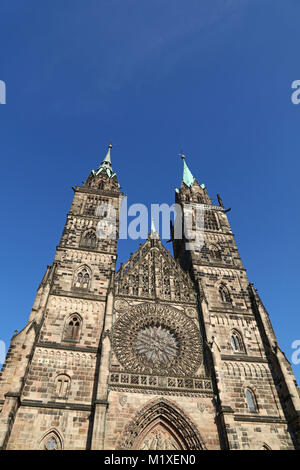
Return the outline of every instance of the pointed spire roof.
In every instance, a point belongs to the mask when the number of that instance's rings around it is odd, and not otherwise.
[[[113,171],[111,161],[111,152],[112,144],[110,143],[108,147],[108,150],[106,155],[104,159],[97,170],[95,172],[94,170],[92,171],[95,176],[97,176],[104,170],[105,170],[109,177],[113,177],[115,174]]]
[[[181,157],[183,161],[183,177],[182,179],[185,184],[189,187],[191,187],[193,184],[195,180],[195,179],[187,165],[185,159],[185,155],[181,153]]]
[[[183,173],[182,182],[188,187],[192,187],[192,186],[196,180],[193,175],[185,161],[186,156],[182,153],[180,155],[183,161]],[[205,188],[205,184],[203,183],[199,185],[202,187],[200,188],[204,189]],[[174,190],[178,193],[179,193],[179,189],[177,188]]]
[[[159,238],[159,234],[156,229],[155,226],[153,217],[151,217],[151,230],[150,234],[151,238]]]
[[[110,153],[112,146],[112,144],[109,144],[108,149],[106,156],[103,161],[103,163],[105,162],[110,164],[111,166],[111,157]]]

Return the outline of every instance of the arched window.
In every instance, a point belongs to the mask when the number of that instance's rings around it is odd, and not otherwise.
[[[98,188],[98,189],[103,190],[104,188],[104,182],[103,181],[99,183]]]
[[[56,378],[55,385],[55,396],[61,398],[67,398],[70,387],[70,378],[66,375],[60,375]]]
[[[77,273],[75,283],[75,287],[85,289],[87,290],[89,286],[90,278],[90,276],[87,269],[85,268],[83,268]]]
[[[81,319],[78,314],[73,314],[67,321],[65,328],[64,336],[64,340],[77,341],[79,340],[81,328]]]
[[[62,448],[61,440],[59,437],[58,433],[54,432],[56,431],[51,431],[42,439],[41,444],[41,449],[46,450],[61,450]]]
[[[82,238],[81,242],[81,246],[89,248],[95,248],[97,245],[97,238],[96,234],[93,230],[89,230],[91,231],[86,232]]]
[[[133,295],[138,295],[139,289],[139,276],[138,274],[134,274],[132,277],[132,291]]]
[[[203,204],[204,202],[204,201],[203,197],[199,194],[197,196],[197,202]]]
[[[245,393],[248,406],[249,411],[252,413],[257,412],[257,408],[256,399],[254,394],[250,389],[246,389],[246,393]]]
[[[209,250],[210,254],[210,257],[215,260],[220,260],[222,259],[221,254],[219,248],[215,245],[211,245]]]
[[[209,210],[205,210],[204,219],[204,225],[205,229],[210,230],[219,230],[218,224],[217,221],[216,216],[213,211]]]
[[[240,334],[236,331],[234,331],[231,336],[231,341],[232,347],[235,352],[245,352],[245,350],[242,338]]]
[[[90,204],[86,204],[84,212],[86,215],[93,216],[95,215],[95,207],[93,203],[88,203]]]
[[[221,285],[219,289],[219,294],[222,301],[222,302],[227,303],[231,303],[231,298],[228,289],[223,285]]]
[[[190,202],[190,199],[189,195],[186,195],[186,202]]]

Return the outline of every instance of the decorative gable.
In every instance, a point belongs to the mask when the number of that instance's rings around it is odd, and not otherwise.
[[[157,298],[171,301],[195,303],[196,299],[195,290],[194,286],[188,274],[184,272],[178,262],[173,258],[168,250],[164,247],[159,239],[154,239],[149,236],[145,243],[130,258],[120,269],[116,275],[116,294],[152,299]]]

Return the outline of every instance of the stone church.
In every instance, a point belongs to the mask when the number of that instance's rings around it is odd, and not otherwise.
[[[248,280],[221,198],[218,205],[213,204],[204,184],[198,183],[183,158],[183,176],[180,188],[175,190],[175,202],[183,207],[187,204],[202,204],[204,208],[204,244],[200,250],[186,250],[186,240],[172,237],[174,258],[163,244],[153,226],[146,240],[116,273],[117,239],[100,239],[95,232],[99,219],[97,207],[109,202],[119,216],[122,197],[117,177],[112,168],[109,145],[108,153],[98,169],[92,171],[84,183],[73,188],[74,197],[52,265],[48,266],[39,287],[28,322],[23,330],[14,334],[0,376],[0,449],[77,449],[211,450],[228,449],[286,450],[300,448],[300,405],[299,390],[289,362],[279,347],[267,312],[255,288]]]

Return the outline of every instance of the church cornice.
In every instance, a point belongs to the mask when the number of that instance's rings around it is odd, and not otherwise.
[[[241,355],[223,355],[222,353],[221,358],[222,360],[227,361],[232,361],[245,362],[264,363],[268,363],[268,359],[264,358],[257,356],[249,356],[245,354]]]
[[[60,291],[56,290],[55,287],[51,289],[50,294],[51,295],[55,296],[73,298],[89,300],[96,301],[106,301],[106,296],[102,295],[83,293],[82,290],[78,291],[79,292],[74,291],[72,292],[64,291],[60,290]]]
[[[185,305],[195,307],[197,306],[197,300],[191,301],[180,301],[169,299],[164,299],[160,297],[147,297],[130,295],[125,294],[121,293],[123,294],[117,294],[115,295],[115,299],[121,299],[123,298],[127,300],[129,299],[135,301],[152,302],[152,303],[169,305],[170,304],[174,305],[175,306]]]
[[[241,267],[238,267],[234,265],[230,265],[223,263],[211,263],[200,260],[198,261],[194,259],[193,260],[193,265],[208,267],[220,269],[229,269],[246,272],[246,269]]]
[[[61,344],[53,342],[38,342],[36,345],[37,348],[42,348],[60,350],[70,351],[75,352],[90,353],[94,353],[94,354],[98,353],[98,348],[92,347],[83,347],[75,345],[73,343],[69,345],[65,344]]]
[[[204,228],[204,233],[216,234],[223,235],[229,235],[234,238],[234,233],[232,233],[232,231],[213,230],[205,229]]]
[[[240,315],[244,316],[248,316],[254,318],[253,312],[252,312],[250,308],[248,309],[239,309],[234,307],[230,307],[222,308],[215,307],[213,308],[209,309],[209,313],[212,314],[223,314],[232,316],[236,315],[236,316]]]
[[[274,416],[270,416],[250,415],[243,415],[237,414],[239,415],[234,415],[234,420],[236,421],[247,422],[266,423],[270,423],[287,424],[286,420],[279,417]]]
[[[130,392],[133,393],[152,394],[156,394],[158,393],[162,395],[175,396],[200,397],[198,396],[209,397],[213,397],[213,391],[202,391],[180,390],[178,389],[174,390],[170,389],[148,388],[145,389],[138,387],[137,388],[128,386],[129,387],[119,387],[115,385],[110,384],[110,390],[113,390],[124,393]]]
[[[83,404],[79,403],[59,402],[47,402],[45,403],[41,401],[35,400],[23,399],[20,404],[21,406],[28,407],[33,407],[55,409],[73,410],[82,411],[86,411],[88,412],[92,410],[92,405]]]
[[[101,254],[114,257],[116,259],[117,259],[117,255],[116,255],[115,251],[111,251],[111,252],[94,249],[92,249],[81,247],[72,247],[64,245],[59,245],[56,247],[57,251],[61,251],[72,250],[79,252],[88,252],[92,254]]]
[[[77,219],[82,219],[87,220],[85,219],[97,221],[101,220],[101,216],[88,214],[80,213],[75,213],[69,212],[67,216],[67,219],[71,220],[76,218]],[[118,238],[119,237],[116,237],[116,241]]]
[[[74,189],[75,192],[97,195],[107,197],[116,197],[118,198],[123,196],[125,195],[121,192],[117,190],[116,191],[110,190],[100,190],[94,189],[90,187],[86,187],[76,186]]]

